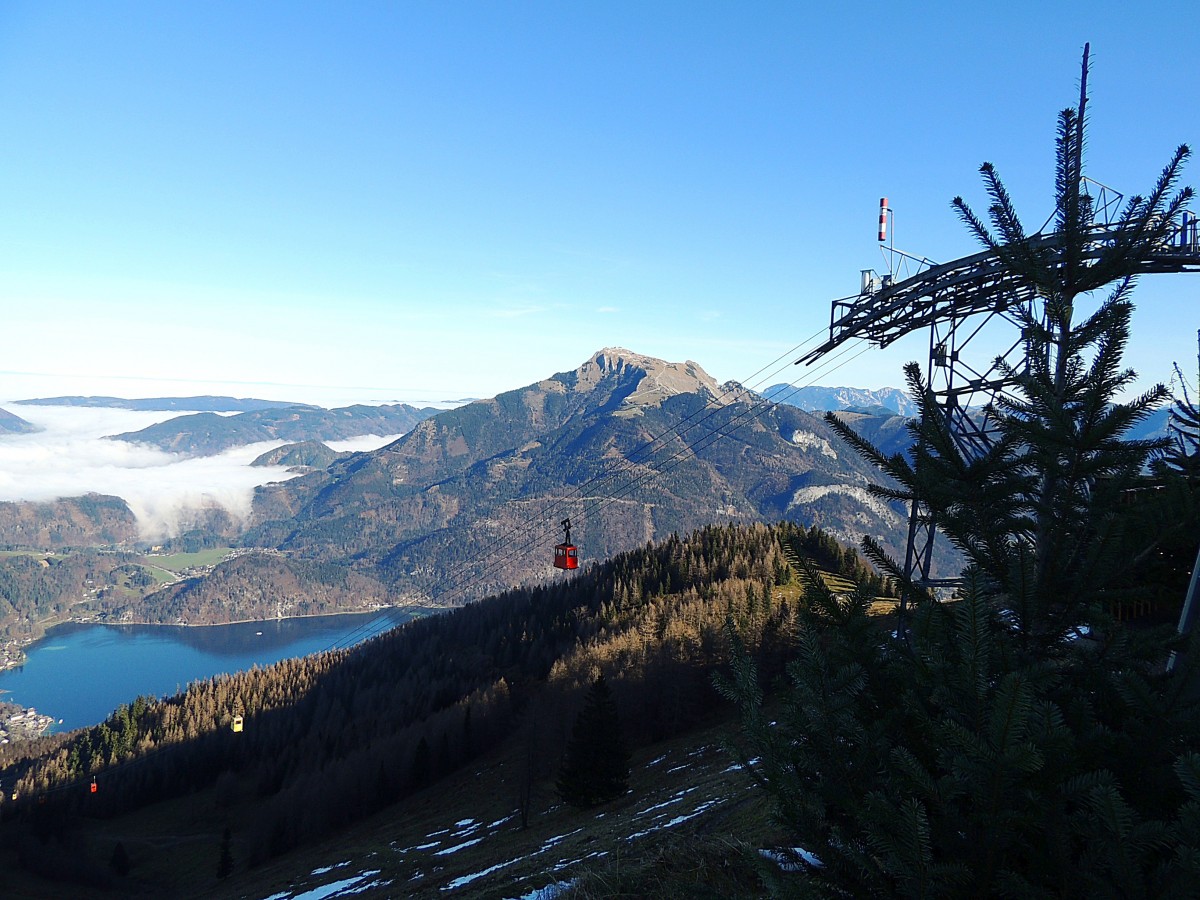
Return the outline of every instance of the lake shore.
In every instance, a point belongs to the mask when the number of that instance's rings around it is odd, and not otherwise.
[[[37,713],[36,709],[23,707],[18,704],[0,701],[0,744],[4,744],[34,739],[45,733],[55,722],[52,716]]]
[[[86,621],[65,623],[27,649],[28,661],[19,669],[0,673],[0,691],[11,690],[2,699],[49,714],[55,718],[50,732],[93,726],[108,717],[116,707],[139,696],[167,697],[182,692],[192,682],[271,665],[285,659],[303,657],[353,645],[422,614],[420,609],[389,607],[365,612],[249,621],[212,627],[169,627],[106,623],[89,616]]]
[[[12,640],[4,643],[0,648],[0,671],[17,668],[23,665],[27,658],[23,648],[33,642],[32,638],[23,642]]]

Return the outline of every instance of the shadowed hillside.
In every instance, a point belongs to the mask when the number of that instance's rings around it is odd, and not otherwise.
[[[868,574],[858,557],[818,532],[787,525],[708,528],[691,537],[633,551],[553,585],[518,591],[402,626],[351,651],[336,651],[194,684],[182,695],[162,701],[138,699],[95,728],[0,748],[5,846],[33,868],[66,852],[72,830],[94,819],[114,821],[148,805],[213,787],[238,827],[240,857],[257,863],[331,832],[422,789],[514,735],[532,720],[540,723],[529,739],[529,779],[552,776],[583,688],[602,670],[612,686],[627,737],[636,747],[683,733],[708,720],[723,704],[711,685],[711,674],[728,660],[730,622],[767,672],[780,672],[799,589],[786,556],[802,550],[848,574]],[[234,734],[229,723],[243,715],[245,730]]]

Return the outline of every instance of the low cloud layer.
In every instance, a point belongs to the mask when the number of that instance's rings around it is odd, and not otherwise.
[[[45,429],[35,434],[0,436],[0,500],[45,501],[93,492],[121,496],[136,516],[143,537],[150,541],[172,536],[190,525],[197,510],[219,505],[241,520],[249,515],[254,487],[295,476],[282,467],[251,467],[251,460],[286,441],[265,442],[232,449],[217,456],[191,459],[152,447],[102,439],[106,435],[138,430],[180,414],[176,413],[63,407],[7,406],[9,411]],[[397,439],[394,435],[360,437],[328,444],[336,450],[369,451]]]

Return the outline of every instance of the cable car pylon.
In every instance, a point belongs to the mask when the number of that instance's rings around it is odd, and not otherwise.
[[[1175,202],[1168,204],[1169,213],[1159,216],[1149,202],[1138,198],[1124,203],[1121,194],[1082,175],[1082,125],[1085,120],[1088,50],[1085,46],[1077,120],[1079,132],[1074,152],[1076,201],[1087,226],[1084,244],[1069,246],[1059,230],[1034,234],[1019,245],[999,246],[941,265],[890,246],[882,249],[889,267],[885,275],[863,270],[858,294],[832,301],[828,340],[794,362],[811,365],[852,339],[866,340],[882,348],[914,331],[927,327],[929,339],[924,381],[934,398],[932,413],[940,418],[959,452],[976,459],[994,445],[995,423],[986,413],[987,405],[1006,393],[1026,371],[1024,322],[1045,322],[1045,299],[1036,286],[1008,263],[1013,250],[1059,273],[1070,265],[1120,270],[1103,284],[1086,284],[1081,293],[1143,274],[1200,272],[1200,229],[1196,215]],[[959,586],[960,578],[934,577],[932,556],[937,526],[932,513],[916,498],[911,503],[903,573],[918,589]],[[985,335],[1006,349],[971,362],[968,351],[972,344],[983,344]],[[888,221],[895,214],[886,197],[880,201],[879,241],[888,240]],[[900,613],[903,620],[907,598],[902,591]],[[1186,148],[1180,148],[1176,163],[1186,156]]]

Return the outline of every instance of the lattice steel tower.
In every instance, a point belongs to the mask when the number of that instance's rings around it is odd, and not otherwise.
[[[887,274],[864,269],[858,294],[833,301],[828,341],[796,362],[810,364],[852,339],[865,339],[883,347],[916,330],[928,328],[929,340],[925,379],[934,397],[935,414],[943,418],[958,449],[970,458],[991,447],[994,423],[983,413],[987,404],[1008,389],[1025,370],[1023,321],[1045,321],[1044,290],[1008,265],[1009,247],[997,247],[941,265],[886,245]],[[1027,237],[1018,250],[1027,257],[1037,256],[1051,271],[1067,266],[1113,269],[1115,258],[1120,278],[1161,273],[1200,272],[1200,232],[1196,217],[1179,203],[1169,204],[1167,213],[1150,221],[1139,234],[1131,234],[1131,217],[1143,198],[1126,201],[1119,193],[1082,175],[1082,131],[1086,101],[1088,50],[1084,48],[1074,176],[1080,213],[1088,225],[1084,242],[1070,244],[1057,229]],[[933,578],[932,557],[937,522],[918,500],[911,503],[904,573],[921,587],[945,587],[957,584],[957,579]],[[885,197],[880,203],[879,242],[887,243],[891,210]],[[1004,348],[990,356],[970,355],[974,343]],[[1140,239],[1139,252],[1122,256],[1131,243]]]

